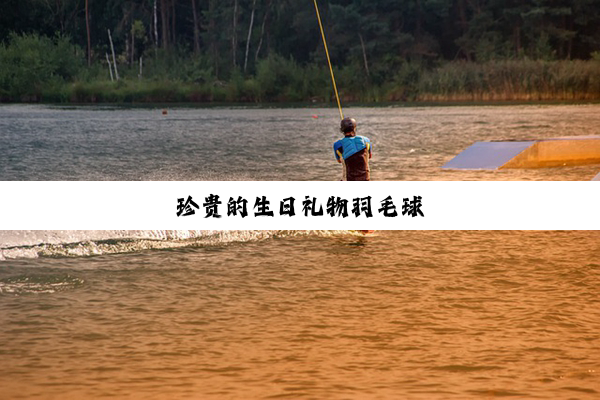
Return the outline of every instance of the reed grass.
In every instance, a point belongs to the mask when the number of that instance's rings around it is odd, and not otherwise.
[[[582,100],[600,100],[600,62],[594,60],[552,61],[510,60],[489,62],[480,64],[463,62],[448,63],[436,69],[424,73],[418,85],[417,101],[471,101],[475,102],[490,101],[538,101],[561,100],[571,101]]]
[[[488,102],[511,101],[535,102],[542,101],[600,101],[600,61],[548,61],[512,60],[481,63],[453,62],[428,70],[417,64],[406,64],[391,77],[389,81],[379,85],[372,85],[359,68],[345,67],[336,71],[341,96],[344,103],[359,102]],[[245,76],[238,71],[233,73],[228,81],[215,81],[191,82],[179,79],[130,79],[114,82],[104,80],[74,83],[66,88],[43,91],[41,97],[43,101],[64,101],[80,103],[121,103],[206,102],[335,102],[327,70],[313,65],[301,67],[290,60],[276,59],[263,62],[254,75]]]

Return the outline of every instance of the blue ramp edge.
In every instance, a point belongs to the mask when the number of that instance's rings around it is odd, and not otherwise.
[[[599,173],[591,180],[594,181],[600,181],[600,173]]]
[[[498,169],[520,153],[535,143],[535,141],[524,141],[514,142],[476,142],[472,145],[460,153],[441,168],[447,169],[487,169],[491,170]]]

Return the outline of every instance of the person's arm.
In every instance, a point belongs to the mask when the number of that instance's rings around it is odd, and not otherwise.
[[[342,157],[343,151],[341,146],[341,142],[340,144],[339,141],[335,143],[334,144],[333,146],[334,154],[338,163],[342,163]]]

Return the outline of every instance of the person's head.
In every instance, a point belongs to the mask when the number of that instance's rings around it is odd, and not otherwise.
[[[356,127],[357,125],[356,121],[352,118],[347,117],[343,119],[342,119],[340,127],[341,132],[346,136],[351,136],[355,134]]]

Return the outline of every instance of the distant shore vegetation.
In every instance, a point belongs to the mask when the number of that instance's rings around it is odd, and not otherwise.
[[[112,57],[99,58],[87,65],[85,50],[71,41],[68,36],[12,33],[4,44],[0,44],[0,102],[87,103],[253,103],[286,102],[326,103],[335,101],[328,68],[322,63],[297,61],[274,53],[256,61],[252,69],[245,72],[239,65],[217,73],[209,56],[175,50],[149,49],[140,57],[129,62],[121,57],[116,59],[116,71]],[[334,70],[343,103],[411,102],[600,101],[600,52],[594,52],[588,60],[531,59],[527,57],[479,61],[459,60],[407,60],[393,64],[393,68],[378,67],[368,71],[360,58]]]

